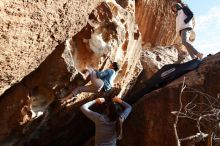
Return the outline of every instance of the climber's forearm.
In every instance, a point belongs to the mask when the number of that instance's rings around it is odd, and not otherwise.
[[[106,63],[109,58],[110,57],[106,57],[102,64],[102,65],[99,69],[99,71],[102,71],[103,70],[105,65],[106,65]]]

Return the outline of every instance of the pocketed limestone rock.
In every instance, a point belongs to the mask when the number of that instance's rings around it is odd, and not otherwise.
[[[61,42],[53,49],[54,51],[39,65],[37,69],[32,72],[14,86],[10,88],[1,96],[0,109],[2,113],[0,122],[3,127],[0,126],[0,145],[55,145],[59,143],[61,145],[80,145],[90,136],[83,133],[78,135],[76,131],[83,131],[84,125],[91,126],[79,110],[79,106],[86,101],[92,99],[92,94],[82,94],[77,100],[67,104],[62,105],[59,99],[64,97],[69,94],[72,90],[78,86],[85,85],[88,81],[84,80],[82,76],[86,67],[92,67],[96,69],[106,69],[112,61],[108,60],[105,62],[107,57],[113,61],[117,61],[121,66],[113,85],[122,89],[120,95],[124,95],[130,86],[131,81],[133,81],[140,72],[140,56],[142,47],[141,44],[141,37],[134,39],[134,35],[137,31],[134,15],[134,1],[129,1],[129,7],[123,8],[114,1],[108,1],[99,4],[86,18],[87,22],[81,29],[78,29],[76,34],[68,37],[65,41]],[[28,95],[36,87],[40,88],[36,94]],[[33,113],[39,113],[40,111],[43,115],[30,119],[34,116]],[[121,48],[126,40],[127,42],[126,47]],[[100,93],[99,96],[106,96],[102,93]],[[34,53],[37,56],[41,54]],[[71,123],[79,123],[77,124],[69,124]],[[23,88],[16,88],[21,86]],[[79,122],[74,122],[76,120]]]
[[[22,1],[6,0],[1,0],[0,5],[0,74],[1,72],[0,81],[0,95],[14,84],[20,81],[27,75],[36,69],[48,56],[54,50],[56,46],[64,41],[69,37],[73,36],[78,32],[86,25],[88,16],[95,7],[100,4],[101,0],[94,0],[86,1],[88,0],[76,1],[60,0],[52,1],[38,0],[30,1],[26,0]]]

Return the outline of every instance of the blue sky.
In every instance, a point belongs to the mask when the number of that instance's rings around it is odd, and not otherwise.
[[[214,54],[218,52],[220,52],[220,1],[218,0],[184,0],[184,2],[188,4],[188,5],[194,13],[196,24],[195,26],[196,38],[195,42],[193,43],[196,49],[200,52],[204,54],[205,56],[209,54]]]

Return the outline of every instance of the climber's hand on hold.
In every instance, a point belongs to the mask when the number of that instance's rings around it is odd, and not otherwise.
[[[96,103],[101,104],[106,101],[105,100],[104,98],[97,98],[96,101]]]
[[[113,98],[112,97],[112,101],[118,103],[122,103],[123,102],[122,99],[116,96]]]

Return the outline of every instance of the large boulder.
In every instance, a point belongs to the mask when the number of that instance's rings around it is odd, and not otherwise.
[[[145,79],[146,78],[149,78],[160,69],[165,65],[169,64],[173,64],[175,63],[177,64],[186,62],[190,60],[190,58],[186,51],[181,49],[177,47],[171,46],[170,47],[166,46],[165,47],[161,46],[156,46],[158,47],[148,48],[143,48],[145,49],[142,54],[141,61],[141,63],[143,66],[144,71],[143,71],[146,75]]]
[[[179,110],[180,106],[180,102],[179,102],[181,90],[182,85],[185,77],[185,83],[187,87],[181,98],[182,100],[183,108],[181,112],[184,112],[186,105],[193,101],[196,101],[198,106],[197,113],[203,114],[204,110],[208,111],[208,109],[204,109],[200,107],[200,104],[206,104],[212,106],[214,106],[209,103],[213,103],[213,98],[218,99],[217,97],[220,91],[220,53],[216,54],[216,55],[205,58],[199,68],[186,74],[162,88],[145,95],[137,103],[133,105],[133,110],[130,116],[124,125],[124,135],[120,145],[125,146],[132,146],[136,145],[141,146],[171,146],[176,145],[176,142],[173,125],[175,121],[175,115],[171,114],[171,112]],[[185,119],[180,118],[177,126],[178,135],[181,139],[195,134],[199,132],[197,128],[196,121],[185,118]],[[201,126],[202,132],[208,134],[210,129],[213,130],[207,123]],[[207,138],[204,139],[206,140],[196,144],[198,146],[207,145]],[[187,145],[187,142],[180,144]],[[214,127],[219,125],[216,123],[218,125],[211,125]],[[188,144],[193,141],[188,141]],[[218,119],[217,115],[215,118]],[[210,97],[208,101],[208,97]]]

